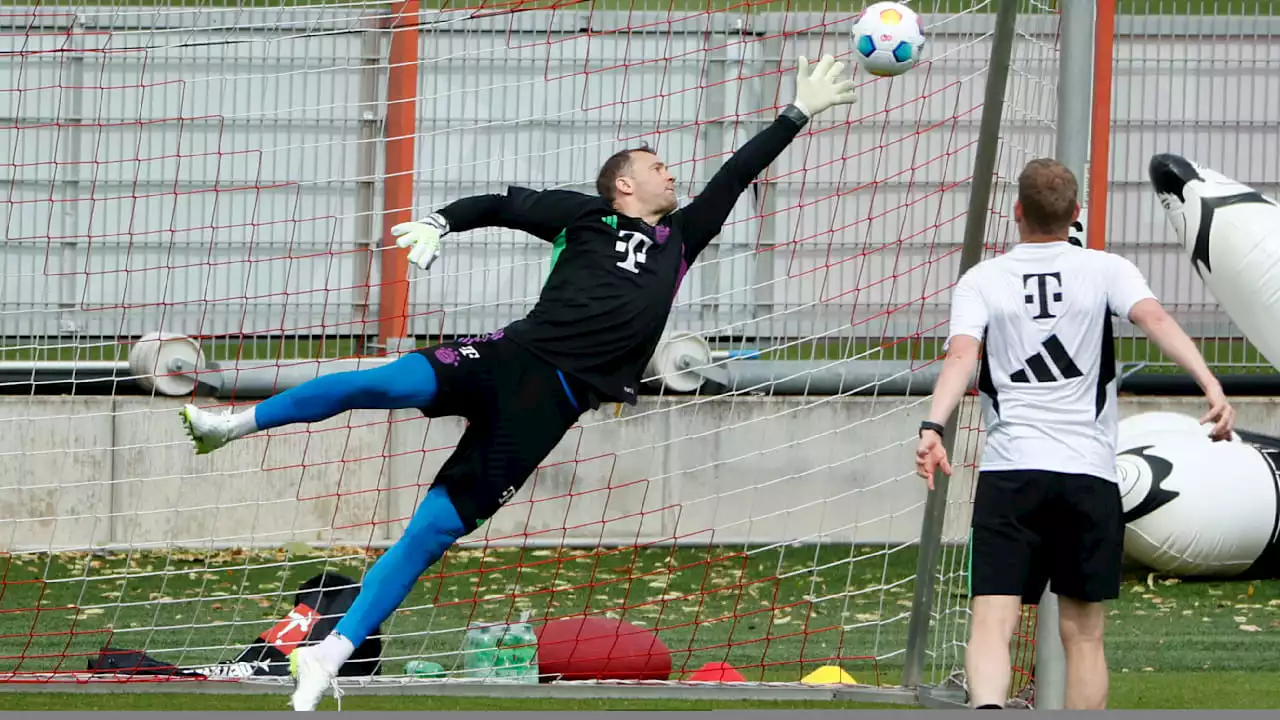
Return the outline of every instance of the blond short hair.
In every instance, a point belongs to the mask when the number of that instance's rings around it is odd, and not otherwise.
[[[1062,234],[1068,231],[1077,207],[1078,187],[1074,173],[1056,160],[1042,158],[1028,162],[1018,179],[1018,198],[1022,211],[1022,218],[1030,232],[1046,235]]]

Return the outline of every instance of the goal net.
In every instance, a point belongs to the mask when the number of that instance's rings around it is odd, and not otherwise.
[[[438,8],[406,3],[117,3],[5,8],[0,88],[12,127],[0,141],[10,182],[0,274],[0,667],[6,681],[83,680],[105,648],[132,650],[177,669],[232,663],[284,634],[301,591],[325,572],[356,583],[403,528],[464,427],[460,419],[425,420],[415,411],[358,411],[248,437],[207,456],[195,456],[177,418],[181,404],[240,409],[316,375],[375,366],[408,347],[491,332],[529,311],[549,270],[550,245],[498,228],[449,236],[431,273],[406,272],[402,251],[385,249],[390,225],[469,194],[500,192],[509,184],[591,191],[600,163],[614,151],[646,141],[669,163],[685,201],[792,97],[796,56],[837,55],[858,81],[858,104],[815,120],[743,196],[724,230],[683,283],[640,404],[590,412],[505,507],[422,576],[407,602],[381,626],[377,674],[344,681],[430,685],[405,673],[411,659],[439,663],[450,678],[462,677],[467,626],[527,619],[534,626],[580,616],[616,618],[658,635],[670,659],[663,683],[684,682],[709,663],[728,663],[747,683],[794,685],[821,666],[839,666],[863,688],[899,688],[912,642],[922,649],[924,683],[943,684],[963,663],[967,607],[965,568],[970,476],[982,438],[972,403],[963,406],[945,524],[924,527],[925,485],[914,473],[913,447],[935,375],[964,233],[996,13],[990,2],[917,2],[928,32],[927,61],[900,78],[873,78],[856,67],[847,33],[856,8],[805,2],[696,3],[623,0],[601,3],[507,3]],[[983,245],[996,253],[1012,238],[1010,180],[1028,158],[1053,154],[1058,15],[1039,3],[1021,3]],[[944,548],[925,602],[915,599],[922,534],[940,532]],[[166,671],[96,674],[100,682],[176,679]]]

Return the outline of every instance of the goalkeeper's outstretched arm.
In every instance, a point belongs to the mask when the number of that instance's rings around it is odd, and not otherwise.
[[[856,100],[853,81],[841,77],[845,66],[827,55],[810,71],[807,59],[801,56],[798,60],[795,100],[783,109],[776,120],[746,143],[720,168],[697,198],[679,213],[683,218],[686,241],[686,254],[690,262],[719,234],[726,219],[741,195],[768,165],[774,161],[812,117],[836,105],[852,104]]]
[[[391,229],[398,246],[411,248],[408,260],[424,271],[439,257],[441,237],[451,232],[459,232],[486,227],[502,227],[526,232],[551,243],[592,198],[581,193],[564,190],[537,190],[511,185],[504,194],[484,194],[459,199],[420,220],[398,224]]]

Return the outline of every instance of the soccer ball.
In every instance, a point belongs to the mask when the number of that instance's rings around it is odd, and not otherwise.
[[[919,15],[902,4],[894,2],[875,2],[864,9],[854,21],[851,31],[854,55],[868,72],[877,76],[896,76],[905,73],[917,64],[923,55],[925,40],[922,21]]]

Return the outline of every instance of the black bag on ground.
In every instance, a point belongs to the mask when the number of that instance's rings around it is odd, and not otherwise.
[[[116,648],[108,646],[104,646],[97,658],[90,658],[87,665],[87,670],[107,674],[149,675],[162,676],[204,677],[203,673],[193,670],[182,668],[154,659],[140,651]]]
[[[257,676],[285,676],[289,674],[289,654],[299,647],[318,643],[328,635],[350,608],[360,590],[358,582],[337,573],[325,572],[306,581],[295,595],[295,606],[287,615],[262,634],[233,661],[209,666],[181,668],[152,658],[139,651],[104,647],[98,657],[88,662],[88,670],[103,673],[140,675],[164,675],[203,678],[231,678]],[[372,676],[380,673],[381,638],[369,637],[339,670],[339,677]],[[379,626],[373,631],[375,636],[382,632]]]
[[[288,655],[297,647],[318,643],[333,630],[354,601],[360,590],[359,583],[337,573],[327,572],[312,578],[303,584],[295,596],[295,608],[281,621],[258,637],[254,643],[244,650],[235,662],[260,664],[263,670],[253,674],[288,675]],[[355,652],[339,671],[339,676],[372,676],[380,673],[381,638],[370,636]],[[380,626],[374,630],[373,635],[381,634]]]

